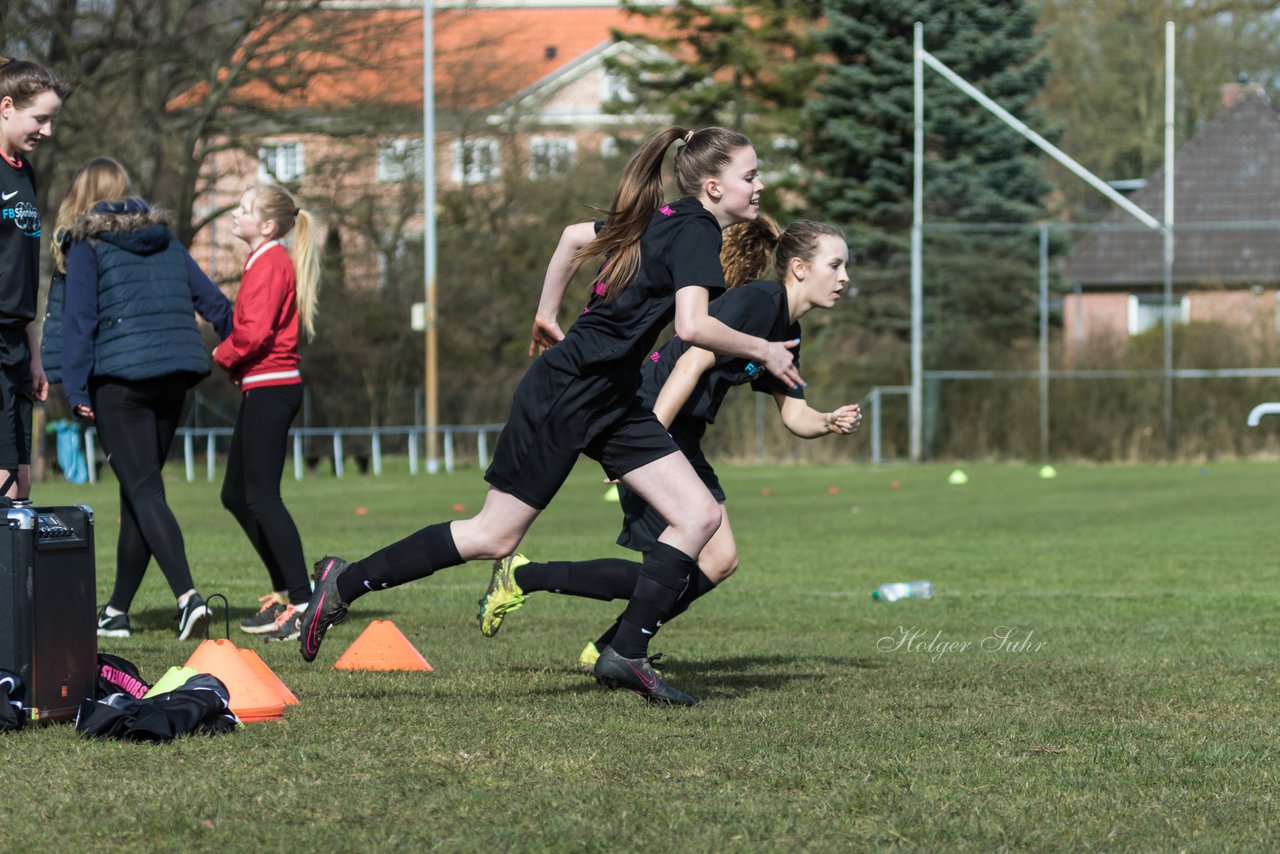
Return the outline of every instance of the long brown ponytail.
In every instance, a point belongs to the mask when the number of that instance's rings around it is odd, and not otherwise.
[[[635,277],[640,261],[640,240],[654,212],[663,202],[662,166],[667,149],[678,140],[685,142],[676,153],[675,170],[677,188],[684,196],[698,196],[702,179],[720,173],[728,164],[737,150],[751,144],[749,138],[740,133],[722,128],[707,128],[697,132],[676,126],[668,126],[652,133],[628,162],[600,233],[574,256],[577,264],[591,257],[603,256],[608,259],[600,275],[606,301],[614,299]]]

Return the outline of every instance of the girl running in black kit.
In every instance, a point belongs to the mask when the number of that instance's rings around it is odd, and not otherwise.
[[[783,386],[748,359],[717,355],[676,338],[645,361],[639,398],[663,423],[721,507],[723,522],[698,557],[698,566],[669,616],[668,622],[738,569],[738,553],[718,477],[702,451],[701,440],[731,387],[745,384],[774,398],[784,425],[797,437],[815,438],[832,433],[850,434],[862,419],[858,405],[852,403],[824,413],[807,405],[802,390]],[[777,281],[748,281],[711,303],[710,314],[736,330],[773,340],[792,340],[800,337],[799,319],[814,308],[834,308],[847,281],[848,248],[839,228],[803,220],[790,226],[780,237],[775,230]],[[492,581],[478,615],[482,633],[491,637],[496,634],[506,614],[521,607],[530,592],[547,591],[604,600],[630,598],[643,565],[617,557],[575,562],[531,563],[519,554],[495,563]],[[617,544],[642,552],[651,550],[665,526],[663,518],[638,494],[623,484],[619,490],[625,520]],[[579,663],[590,668],[620,628],[622,618],[580,654]]]
[[[301,623],[301,654],[313,661],[327,629],[345,618],[349,604],[366,592],[393,587],[473,559],[498,559],[510,555],[584,452],[645,499],[671,523],[650,551],[613,645],[603,651],[594,671],[602,680],[624,685],[653,700],[691,705],[695,699],[666,685],[646,661],[648,639],[667,617],[697,564],[695,558],[719,526],[721,510],[660,422],[636,400],[640,366],[662,328],[674,317],[677,334],[684,340],[710,350],[752,359],[792,388],[802,384],[790,349],[796,342],[771,342],[733,330],[708,315],[709,297],[722,290],[721,228],[758,217],[761,183],[756,155],[745,135],[716,127],[694,132],[671,126],[651,135],[628,163],[605,222],[568,225],[549,264],[532,333],[531,355],[540,354],[519,385],[486,478],[491,487],[480,513],[470,519],[432,525],[353,564],[328,556],[317,564],[312,602]],[[568,282],[585,258],[606,258],[589,302],[567,334],[562,333],[556,317]],[[679,140],[673,167],[682,199],[663,205],[662,164],[668,147]]]

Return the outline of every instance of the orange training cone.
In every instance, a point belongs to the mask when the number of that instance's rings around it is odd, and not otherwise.
[[[300,702],[287,686],[271,669],[254,650],[241,647],[238,651],[245,661],[264,684],[273,689],[286,705],[296,705]]]
[[[423,671],[430,672],[434,669],[412,644],[391,621],[374,620],[334,663],[334,669],[389,671]]]
[[[264,682],[240,654],[236,646],[229,639],[204,640],[187,661],[185,665],[199,672],[213,674],[225,684],[230,693],[230,708],[243,722],[252,722],[281,719],[286,705],[275,689]]]

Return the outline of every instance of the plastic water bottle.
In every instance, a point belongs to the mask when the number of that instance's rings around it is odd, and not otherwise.
[[[871,595],[875,601],[892,602],[907,598],[920,599],[928,599],[933,597],[933,586],[931,582],[922,580],[909,582],[888,583],[880,585]]]

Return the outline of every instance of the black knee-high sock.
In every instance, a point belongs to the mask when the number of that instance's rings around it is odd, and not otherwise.
[[[640,658],[646,656],[650,639],[670,616],[677,600],[688,584],[690,578],[697,570],[696,559],[665,543],[657,542],[646,555],[643,568],[612,644],[614,651],[624,658]]]
[[[606,558],[586,561],[529,563],[515,569],[516,582],[524,592],[549,591],[605,601],[630,598],[643,568],[641,563],[618,558]]]
[[[428,576],[439,570],[463,563],[453,540],[449,523],[439,523],[425,528],[350,565],[339,577],[337,583],[340,597],[348,604],[371,590],[386,589]]]
[[[668,623],[686,610],[693,601],[714,589],[717,585],[707,577],[700,568],[692,574],[688,584],[677,600],[676,604],[665,623]],[[622,622],[621,613],[613,624],[595,643],[597,650],[601,650],[606,646],[611,644]]]

